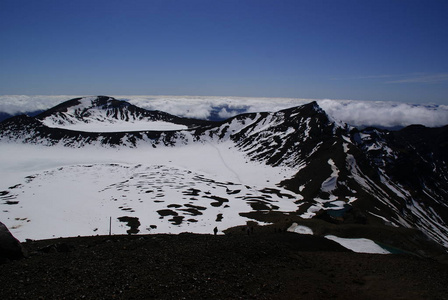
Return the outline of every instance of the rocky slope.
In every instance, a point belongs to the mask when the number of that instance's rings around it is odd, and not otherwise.
[[[183,234],[177,235],[105,236],[35,241],[23,243],[30,253],[29,258],[0,265],[0,299],[199,299],[413,299],[445,299],[447,294],[448,269],[446,265],[408,255],[378,255],[353,253],[330,241],[322,238],[285,232],[279,233],[264,233],[256,231],[247,237],[243,232],[222,236]]]

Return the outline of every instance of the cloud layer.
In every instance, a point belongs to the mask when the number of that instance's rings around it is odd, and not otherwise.
[[[448,105],[420,105],[394,102],[374,101],[335,100],[326,100],[318,100],[319,105],[330,115],[334,118],[354,126],[379,126],[389,128],[406,126],[414,124],[421,124],[430,127],[438,127],[448,124]]]
[[[67,100],[75,98],[80,96],[66,95],[35,95],[31,96],[23,95],[0,95],[0,112],[7,113],[13,115],[42,110],[45,110]]]
[[[379,126],[388,128],[406,126],[413,124],[420,124],[430,127],[448,125],[448,105],[411,104],[395,102],[375,101],[340,100],[323,99],[316,101],[331,117],[354,126]],[[222,119],[246,112],[275,111],[308,103],[314,99],[280,98],[216,97],[200,96],[126,96],[112,96],[117,99],[124,100],[146,109],[164,111],[179,116],[203,119]],[[40,110],[45,110],[62,102],[79,96],[80,95],[35,96],[5,95],[0,97],[0,112],[11,114],[25,113]]]

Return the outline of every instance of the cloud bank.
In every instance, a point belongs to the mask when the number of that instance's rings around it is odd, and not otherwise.
[[[111,95],[117,99],[128,101],[133,104],[146,109],[164,111],[174,115],[191,118],[208,119],[224,119],[239,114],[249,112],[274,111],[305,104],[315,100],[311,99],[285,98],[264,98],[230,97],[186,96],[135,96]],[[378,126],[388,128],[401,127],[413,124],[420,124],[430,127],[444,126],[448,124],[448,105],[413,104],[394,102],[374,101],[341,100],[321,99],[316,102],[334,119],[359,127],[366,126]],[[0,112],[4,112],[12,115],[16,114],[48,109],[62,102],[73,98],[80,97],[80,95],[32,96],[5,95],[0,97]]]
[[[233,97],[209,97],[177,96],[118,96],[116,97],[147,109],[164,111],[176,115],[197,118],[210,118],[217,109],[219,109],[218,117],[227,118],[241,113],[248,112],[276,111],[316,101],[331,117],[354,126],[362,127],[369,126],[378,126],[387,128],[402,127],[414,124],[420,124],[430,127],[444,126],[448,124],[448,105],[423,105],[394,102],[376,101],[338,100],[324,99],[320,100],[287,98],[255,98]]]
[[[80,96],[68,95],[36,95],[32,96],[24,95],[0,95],[0,112],[3,112],[12,115],[22,114],[35,111],[45,110],[50,108],[58,104],[67,100],[75,98]]]
[[[330,100],[326,99],[317,101],[324,110],[335,119],[340,120],[353,126],[379,126],[388,128],[408,126],[414,124],[421,124],[430,127],[436,127],[443,126],[448,124],[448,105],[424,105],[378,101],[365,101],[343,100]]]

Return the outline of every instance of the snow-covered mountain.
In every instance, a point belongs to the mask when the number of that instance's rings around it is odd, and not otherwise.
[[[185,129],[208,123],[205,121],[188,119],[177,117],[161,111],[151,111],[143,109],[124,101],[119,101],[107,96],[94,97],[78,98],[67,101],[48,110],[38,115],[37,119],[41,121],[45,125],[52,128],[59,128],[90,132],[95,131],[99,132],[120,131],[139,131],[147,130],[164,131]]]
[[[360,226],[365,229],[383,225],[392,228],[416,228],[448,249],[448,126],[437,128],[411,126],[399,131],[390,131],[371,128],[359,130],[331,119],[315,102],[279,111],[242,114],[224,121],[216,122],[180,118],[158,111],[148,111],[109,97],[102,96],[69,100],[35,117],[17,116],[0,123],[0,149],[2,153],[3,175],[0,195],[1,219],[20,238],[96,234],[108,234],[110,217],[117,228],[115,233],[127,230],[126,224],[133,224],[134,232],[209,232],[217,225],[220,230],[252,220],[269,223],[287,219],[311,219],[333,224]]]

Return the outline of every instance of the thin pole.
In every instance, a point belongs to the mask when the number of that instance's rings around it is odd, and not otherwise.
[[[112,219],[110,216],[110,220],[109,224],[110,222],[109,227],[109,235],[111,235],[111,219]]]

